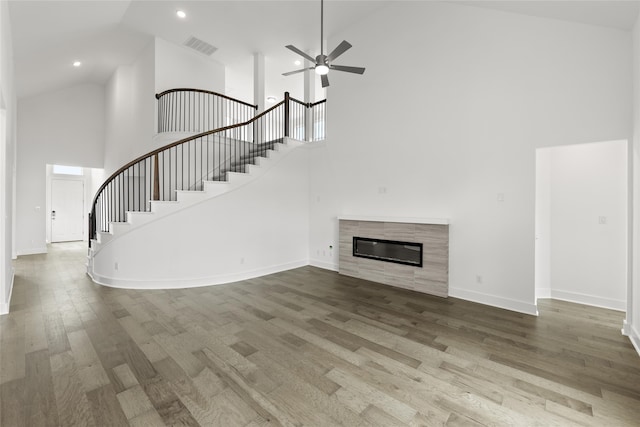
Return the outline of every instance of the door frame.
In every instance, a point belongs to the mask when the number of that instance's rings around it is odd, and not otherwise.
[[[633,141],[626,139],[609,140],[541,147],[536,147],[534,155],[534,171],[536,191],[535,196],[535,207],[534,216],[535,220],[534,235],[535,240],[534,245],[535,249],[534,256],[534,295],[536,303],[539,298],[544,299],[552,298],[575,302],[580,304],[591,305],[626,312],[626,319],[623,324],[622,333],[626,335],[625,331],[632,315],[634,256],[634,166]],[[579,300],[564,298],[553,294],[553,289],[550,283],[548,289],[542,289],[538,287],[541,278],[538,276],[540,264],[545,262],[539,258],[538,249],[540,234],[538,227],[539,215],[538,209],[540,201],[537,187],[539,182],[540,165],[538,163],[541,150],[592,144],[613,143],[623,143],[626,147],[626,225],[626,240],[625,244],[626,254],[626,264],[625,269],[626,281],[626,299],[624,308],[619,308],[610,307],[605,304],[598,304],[584,300]],[[550,261],[546,259],[546,269],[550,270],[551,266]]]
[[[81,223],[80,225],[82,230],[81,235],[79,239],[56,241],[58,242],[53,242],[53,236],[54,220],[52,214],[53,207],[52,205],[47,214],[49,218],[50,228],[50,241],[53,243],[58,243],[66,241],[80,241],[85,240],[85,230],[84,223],[86,219],[85,209],[86,201],[86,194],[85,183],[83,179],[70,179],[67,177],[61,177],[57,175],[54,175],[51,180],[51,185],[50,189],[51,193],[51,204],[53,205],[53,186],[56,181],[77,182],[81,183]]]
[[[87,168],[83,168],[83,175],[75,175],[53,174],[53,165],[47,163],[46,168],[46,213],[45,217],[46,229],[46,243],[49,244],[52,242],[51,212],[52,202],[52,183],[53,179],[57,179],[77,181],[82,181],[83,183],[83,230],[83,234],[82,241],[87,241],[88,227],[87,214],[88,216],[87,204],[88,197],[91,197],[89,193],[91,190],[91,169]]]

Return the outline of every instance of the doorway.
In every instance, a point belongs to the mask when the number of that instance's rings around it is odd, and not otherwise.
[[[51,243],[83,240],[84,210],[84,182],[80,180],[74,180],[55,178],[51,182],[51,209],[50,213],[51,225]]]
[[[535,288],[536,298],[552,298],[622,311],[626,310],[627,287],[628,227],[628,141],[611,141],[536,149],[535,240]]]

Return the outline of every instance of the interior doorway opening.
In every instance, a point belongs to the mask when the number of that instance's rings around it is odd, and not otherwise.
[[[622,311],[626,311],[628,247],[628,142],[624,140],[541,148],[536,150],[535,275],[536,301],[541,298],[552,298]]]
[[[46,164],[46,171],[46,239],[47,243],[78,241],[86,241],[88,234],[88,215],[95,192],[104,179],[104,169],[86,168],[81,166],[59,165]]]

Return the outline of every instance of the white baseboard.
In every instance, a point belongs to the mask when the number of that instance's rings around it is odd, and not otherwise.
[[[320,268],[333,271],[339,271],[338,264],[334,263],[329,263],[321,260],[315,259],[310,259],[309,264],[309,265]]]
[[[46,254],[47,252],[47,248],[48,247],[44,246],[42,247],[30,248],[26,249],[22,249],[17,251],[17,256],[31,255],[38,254]]]
[[[7,301],[2,301],[0,304],[0,315],[8,314],[9,313],[12,294],[15,276],[15,270],[12,266],[11,272],[11,276],[9,294]]]
[[[94,282],[104,286],[116,288],[129,289],[174,289],[200,287],[224,284],[250,279],[280,272],[309,265],[308,260],[303,260],[277,265],[264,267],[259,269],[229,274],[206,277],[178,279],[154,279],[144,280],[102,276],[91,271],[86,272]]]
[[[551,298],[551,289],[549,288],[536,288],[535,292],[536,294],[536,299],[547,299]]]
[[[640,332],[639,332],[631,325],[629,325],[629,334],[627,334],[630,340],[637,352],[640,357]]]
[[[471,291],[463,289],[449,287],[449,296],[466,300],[492,306],[505,309],[530,315],[538,316],[537,306],[534,304],[525,302],[483,293]]]
[[[573,292],[562,291],[560,290],[551,289],[549,298],[598,307],[625,312],[627,308],[626,301],[608,298]]]
[[[631,332],[631,325],[627,322],[626,318],[623,322],[623,326],[621,329],[621,331],[622,335],[626,336],[630,336]]]

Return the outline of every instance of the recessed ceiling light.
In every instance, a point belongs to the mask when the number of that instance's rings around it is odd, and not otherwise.
[[[266,98],[267,102],[271,103],[275,103],[277,99],[275,96],[269,96]]]
[[[74,67],[79,67],[83,64],[79,61],[74,61],[73,64]]]
[[[301,65],[301,61],[300,60],[296,60],[295,62],[294,60],[294,64],[297,66]]]
[[[181,18],[182,19],[186,18],[186,13],[182,10],[177,10],[176,13],[177,17]]]

